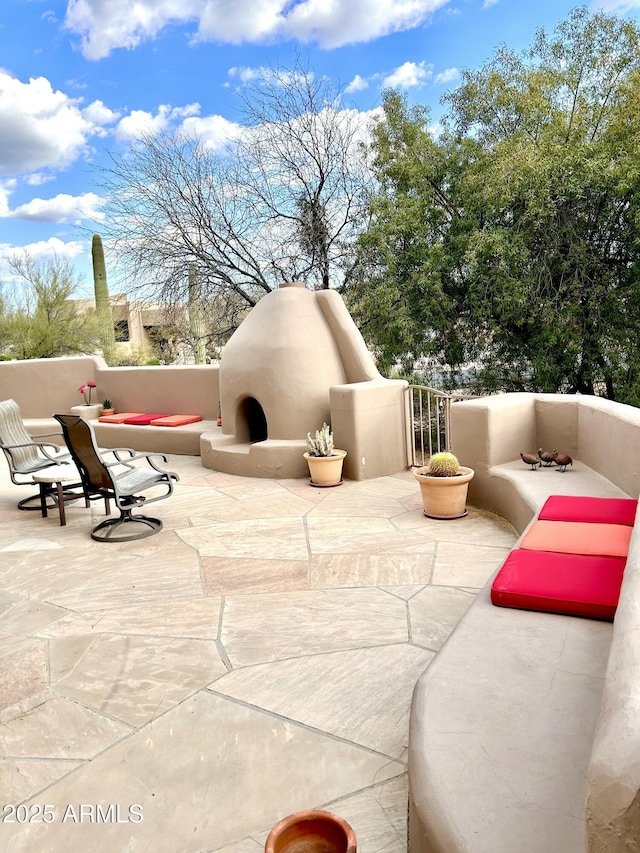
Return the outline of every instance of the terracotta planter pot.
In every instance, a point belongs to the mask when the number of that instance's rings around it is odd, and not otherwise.
[[[334,448],[333,456],[329,457],[321,457],[311,456],[307,451],[303,454],[308,463],[312,485],[323,487],[336,486],[342,482],[342,473],[343,461],[347,454],[346,451]]]
[[[271,830],[265,845],[265,853],[357,853],[357,846],[355,834],[349,824],[342,818],[330,812],[318,810],[301,811],[284,818]]]
[[[115,414],[115,408],[104,409],[104,408],[100,410],[100,416],[107,416]]]
[[[466,503],[469,483],[474,475],[474,470],[460,465],[460,474],[452,477],[445,477],[427,476],[428,467],[423,467],[414,471],[414,476],[420,485],[424,510],[424,514],[428,517],[436,519],[451,519],[463,517],[467,514]]]

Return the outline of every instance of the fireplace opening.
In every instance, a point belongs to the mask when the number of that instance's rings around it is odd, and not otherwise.
[[[248,430],[248,438],[250,443],[255,443],[265,441],[268,437],[267,420],[263,409],[260,403],[254,397],[248,397],[243,401],[242,408],[244,417]]]

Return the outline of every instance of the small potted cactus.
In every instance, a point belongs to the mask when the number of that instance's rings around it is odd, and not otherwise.
[[[467,514],[466,504],[468,485],[474,475],[473,469],[461,466],[456,456],[452,452],[444,451],[432,454],[428,465],[414,470],[414,476],[420,485],[424,510],[424,514],[428,517],[438,519],[451,519],[463,517]]]
[[[342,471],[343,461],[346,455],[346,451],[335,448],[332,432],[328,424],[324,422],[322,428],[316,431],[314,436],[307,434],[307,451],[303,454],[309,466],[311,485],[319,487],[339,486],[342,482]]]
[[[111,399],[105,398],[102,402],[102,408],[100,412],[100,416],[106,416],[115,414],[115,407],[114,409]]]

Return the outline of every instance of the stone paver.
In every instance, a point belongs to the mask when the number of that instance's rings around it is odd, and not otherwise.
[[[154,507],[165,528],[149,539],[120,544],[92,542],[89,531],[103,516],[103,506],[67,505],[68,526],[60,528],[55,512],[43,520],[37,512],[18,512],[17,503],[27,492],[11,484],[6,469],[0,470],[0,769],[4,803],[22,806],[36,821],[0,823],[0,849],[28,853],[138,852],[259,853],[272,824],[296,809],[326,808],[344,816],[357,832],[359,853],[406,853],[408,711],[413,685],[517,537],[500,518],[472,509],[466,519],[436,523],[422,515],[418,487],[410,472],[324,490],[312,489],[305,480],[252,480],[203,469],[198,458],[173,456],[168,466],[182,477],[173,496]],[[45,804],[54,820],[41,821]]]

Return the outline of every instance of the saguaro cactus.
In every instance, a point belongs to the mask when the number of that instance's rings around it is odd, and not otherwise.
[[[190,262],[188,272],[188,312],[190,332],[190,336],[193,342],[193,347],[194,359],[196,364],[202,364],[206,363],[206,344],[204,336],[204,320],[201,300],[197,278],[197,273],[195,263]]]
[[[116,344],[112,310],[109,295],[103,247],[100,235],[94,234],[92,240],[92,256],[94,280],[94,288],[96,312],[100,330],[100,339],[104,358],[108,365],[114,364],[116,357]]]

